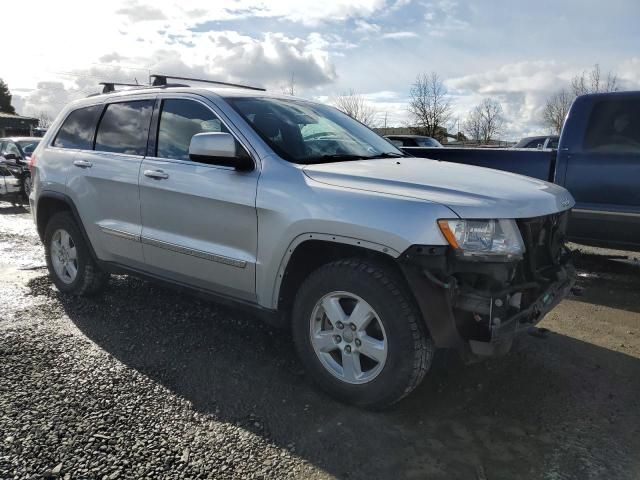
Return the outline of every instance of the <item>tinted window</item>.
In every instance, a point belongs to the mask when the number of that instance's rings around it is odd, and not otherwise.
[[[195,101],[174,99],[176,100],[164,100],[163,102],[158,133],[157,157],[187,160],[189,159],[189,147],[191,139],[196,134],[204,132],[228,132],[216,115],[205,106]]]
[[[557,149],[558,148],[559,140],[558,138],[552,137],[551,137],[547,145],[547,148],[553,149]]]
[[[100,122],[96,138],[95,150],[109,152],[137,155],[145,155],[150,120],[154,102],[153,99],[109,104]]]
[[[77,149],[91,149],[96,126],[99,116],[102,110],[102,104],[89,107],[81,108],[70,113],[64,122],[58,133],[53,145],[57,147]]]
[[[17,157],[21,157],[19,150],[15,144],[15,143],[11,142],[7,142],[5,146],[4,145],[3,155],[13,154]]]
[[[431,147],[441,147],[442,145],[436,140],[430,137],[423,137],[415,139],[418,145],[417,146],[430,148]]]
[[[613,153],[640,153],[640,100],[616,100],[602,101],[595,104],[590,116],[582,148],[589,151]]]
[[[24,141],[18,141],[17,143],[19,147],[25,155],[30,156],[37,147],[40,141],[41,140],[30,140],[26,141],[22,140]]]

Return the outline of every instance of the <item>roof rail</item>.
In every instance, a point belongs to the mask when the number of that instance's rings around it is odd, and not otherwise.
[[[98,84],[103,86],[102,94],[103,93],[104,94],[108,93],[115,92],[115,86],[120,86],[139,87],[141,88],[145,86],[138,84],[125,83],[113,82],[101,82]]]
[[[165,75],[154,74],[149,76],[152,80],[152,86],[168,86],[167,79],[200,82],[213,84],[240,88],[261,91],[266,91],[265,88],[250,86],[219,81],[210,80],[194,78],[173,76]]]

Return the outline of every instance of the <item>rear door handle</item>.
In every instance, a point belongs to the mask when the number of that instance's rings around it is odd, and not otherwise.
[[[156,179],[168,179],[170,175],[161,170],[146,170],[143,172],[145,176]]]
[[[76,160],[73,162],[75,166],[82,168],[91,168],[92,166],[92,162],[87,161],[83,160]]]

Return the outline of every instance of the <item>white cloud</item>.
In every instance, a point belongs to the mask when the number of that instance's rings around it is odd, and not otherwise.
[[[404,39],[417,38],[418,34],[414,32],[406,31],[400,31],[396,32],[388,32],[383,34],[381,38],[392,39]]]
[[[428,35],[436,37],[443,37],[453,32],[469,28],[470,26],[468,22],[462,18],[462,13],[465,9],[460,7],[456,1],[450,0],[439,0],[425,5],[425,10],[424,19],[427,26],[427,31]]]
[[[159,8],[153,6],[141,4],[134,0],[129,6],[121,8],[116,11],[117,14],[124,15],[132,22],[150,21],[157,20],[163,20],[167,18]]]
[[[148,74],[152,72],[195,77],[214,78],[222,81],[241,82],[265,86],[277,90],[294,74],[298,89],[311,89],[330,82],[336,77],[335,69],[326,51],[319,47],[321,36],[314,37],[315,43],[310,43],[305,39],[290,37],[280,33],[268,33],[259,38],[254,38],[231,31],[203,33],[185,32],[180,41],[194,46],[191,48],[162,48],[163,42],[158,41],[159,34],[145,36],[144,43],[149,46],[141,49],[130,49],[131,55],[125,56],[112,52],[99,56],[100,64],[85,62],[90,68],[71,69],[66,71],[57,70],[50,76],[60,78],[58,82],[39,82],[34,92],[21,96],[21,114],[35,114],[42,110],[54,115],[70,100],[98,91],[98,81],[145,82]],[[157,47],[149,52],[143,52],[147,47]]]

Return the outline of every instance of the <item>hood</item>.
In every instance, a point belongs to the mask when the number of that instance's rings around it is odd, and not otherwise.
[[[421,158],[404,157],[395,159],[378,159],[330,163],[304,166],[304,173],[315,181],[340,187],[414,198],[447,206],[462,218],[528,218],[551,214],[571,208],[575,203],[574,199],[563,187],[536,179],[498,170]]]

